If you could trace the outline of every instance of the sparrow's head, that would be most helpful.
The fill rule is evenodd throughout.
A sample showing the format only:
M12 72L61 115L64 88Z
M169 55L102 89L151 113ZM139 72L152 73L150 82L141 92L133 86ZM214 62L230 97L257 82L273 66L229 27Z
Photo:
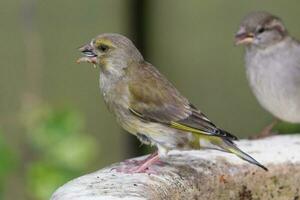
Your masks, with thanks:
M284 39L288 34L286 29L280 18L273 15L264 11L257 11L249 14L243 19L241 23L238 31L235 36L235 42L237 45L242 44L249 46L249 45L256 46L260 48L265 48L277 43Z
M78 63L82 62L86 62L91 63L95 65L99 65L101 69L113 72L114 71L116 72L126 68L129 62L139 62L143 60L142 56L138 50L130 40L126 37L122 35L113 33L106 33L99 35L93 39L88 43L79 48L79 50L84 56L77 60Z

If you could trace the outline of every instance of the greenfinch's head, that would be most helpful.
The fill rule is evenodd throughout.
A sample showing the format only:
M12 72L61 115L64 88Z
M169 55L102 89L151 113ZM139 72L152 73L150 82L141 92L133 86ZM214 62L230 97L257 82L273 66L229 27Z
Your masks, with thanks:
M109 68L114 68L114 70L118 70L118 68L123 68L127 66L128 62L139 62L143 60L143 57L133 43L126 37L122 35L113 33L105 33L100 35L99 35L93 39L88 43L79 48L79 50L84 56L77 60L78 63L83 62L87 62L92 63L96 65L100 65L103 68L109 70Z

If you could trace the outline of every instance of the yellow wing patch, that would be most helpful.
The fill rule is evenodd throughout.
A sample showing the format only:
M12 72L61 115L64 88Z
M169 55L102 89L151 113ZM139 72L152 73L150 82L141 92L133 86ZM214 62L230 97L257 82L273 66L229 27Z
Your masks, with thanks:
M172 128L176 128L176 129L189 132L201 134L208 135L210 134L204 131L201 131L201 130L189 127L175 122L171 122L170 125Z
M137 112L133 109L129 108L130 112L131 112L135 115L141 118L143 118L143 116L139 113Z

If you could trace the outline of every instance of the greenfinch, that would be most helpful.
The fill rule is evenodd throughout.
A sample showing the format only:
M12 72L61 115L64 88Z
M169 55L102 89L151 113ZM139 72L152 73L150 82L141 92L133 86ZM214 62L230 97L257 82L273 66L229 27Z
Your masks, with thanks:
M114 115L119 124L127 131L135 136L143 143L156 146L159 151L146 159L137 166L124 172L145 172L151 164L158 162L161 157L167 157L169 150L187 150L205 148L211 148L235 154L239 157L266 170L268 169L238 148L233 141L237 139L235 136L219 128L210 121L202 112L189 102L153 65L144 60L143 56L131 41L127 38L119 34L111 33L107 33L97 36L88 43L82 46L79 50L84 56L76 61L79 62L87 62L100 67L100 76L99 80L101 93L108 108Z

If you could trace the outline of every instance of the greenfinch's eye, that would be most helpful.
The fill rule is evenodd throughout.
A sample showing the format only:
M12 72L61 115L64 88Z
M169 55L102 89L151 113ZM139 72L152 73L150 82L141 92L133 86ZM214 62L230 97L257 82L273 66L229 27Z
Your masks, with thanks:
M98 47L99 50L103 52L104 52L108 51L109 47L109 46L104 44L100 44Z

